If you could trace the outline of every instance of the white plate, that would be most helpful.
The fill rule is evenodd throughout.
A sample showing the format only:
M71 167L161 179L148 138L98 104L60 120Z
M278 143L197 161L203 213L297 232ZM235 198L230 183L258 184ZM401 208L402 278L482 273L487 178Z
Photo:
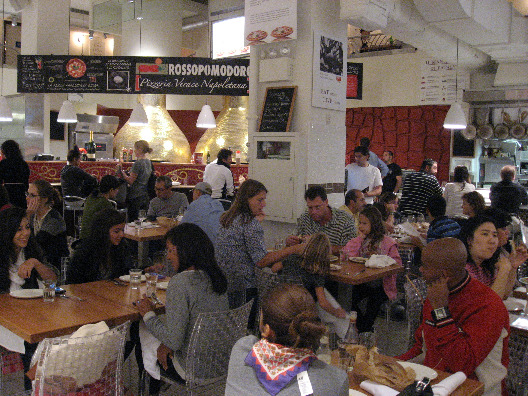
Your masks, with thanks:
M157 288L159 289L166 290L168 286L169 281L166 281L162 282L158 282L157 284Z
M511 297L506 300L503 301L505 306L509 312L510 311L522 310L525 308L526 302L525 300L518 299Z
M351 389L349 389L349 396L365 396L365 394L361 392Z
M329 261L332 262L338 261L339 259L339 257L334 255L330 255L329 257Z
M436 378L438 375L436 371L426 366L415 363L402 361L397 362L399 363L404 367L408 367L412 368L415 372L415 379L417 380L421 380L425 377L427 377L432 380Z
M337 271L341 269L342 267L341 265L335 264L330 264L330 270L333 271Z
M126 282L130 282L130 275L124 275L119 277L120 280ZM141 282L146 282L146 278L145 275L141 275Z
M17 290L10 292L11 297L26 299L36 298L43 297L43 289L19 289L21 290Z
M349 257L349 260L355 262L361 263L365 263L368 259L369 258L361 257Z

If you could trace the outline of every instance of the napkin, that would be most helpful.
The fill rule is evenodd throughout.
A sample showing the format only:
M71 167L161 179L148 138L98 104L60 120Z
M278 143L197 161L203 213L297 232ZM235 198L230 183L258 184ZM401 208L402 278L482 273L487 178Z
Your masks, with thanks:
M463 372L458 372L446 378L437 384L432 386L434 396L446 396L450 395L453 391L465 381L467 377Z
M360 383L360 387L370 393L374 396L396 396L399 392L387 386L379 384L372 381L366 380Z
M390 257L385 255L373 255L366 261L365 265L366 267L375 268L382 268L387 267L391 265L396 264L396 261Z

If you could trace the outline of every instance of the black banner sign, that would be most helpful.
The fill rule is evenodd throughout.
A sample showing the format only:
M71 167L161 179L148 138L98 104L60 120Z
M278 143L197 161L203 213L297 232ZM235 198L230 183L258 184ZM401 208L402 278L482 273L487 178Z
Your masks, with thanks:
M18 73L17 90L21 93L102 93L125 94L159 94L247 96L249 87L249 59L227 59L213 60L208 58L180 57L134 57L130 56L104 57L53 55L18 55Z

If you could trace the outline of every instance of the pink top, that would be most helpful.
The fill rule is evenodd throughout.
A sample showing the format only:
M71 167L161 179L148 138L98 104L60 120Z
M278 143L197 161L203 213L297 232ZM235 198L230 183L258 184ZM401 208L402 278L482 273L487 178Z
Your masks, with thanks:
M397 242L393 239L385 235L383 239L380 243L377 254L387 255L396 261L401 267L402 263L397 246ZM390 300L394 300L397 296L396 279L396 274L391 275L383 278L383 284L384 290ZM343 249L345 251L351 256L360 256L360 252L361 246L364 240L364 237L357 237L350 240Z
M470 262L469 261L466 265L466 269L471 277L475 278L476 279L485 285L489 287L491 287L494 281L496 276L496 272L491 276L482 269L482 267L474 263Z

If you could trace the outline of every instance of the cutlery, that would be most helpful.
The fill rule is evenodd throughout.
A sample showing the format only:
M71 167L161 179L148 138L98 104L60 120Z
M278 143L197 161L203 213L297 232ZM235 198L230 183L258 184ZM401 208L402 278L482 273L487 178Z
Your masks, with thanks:
M157 295L153 293L150 297L155 303L159 305L163 305L163 304L160 299L156 296Z
M116 279L109 280L112 282L116 285L119 286L127 286L127 283Z
M58 297L69 299L75 299L79 301L86 301L86 300L77 296L71 295L70 295L63 294Z
M366 271L366 268L365 268L363 269L362 269L359 271L353 274L352 273L352 277L354 277Z

